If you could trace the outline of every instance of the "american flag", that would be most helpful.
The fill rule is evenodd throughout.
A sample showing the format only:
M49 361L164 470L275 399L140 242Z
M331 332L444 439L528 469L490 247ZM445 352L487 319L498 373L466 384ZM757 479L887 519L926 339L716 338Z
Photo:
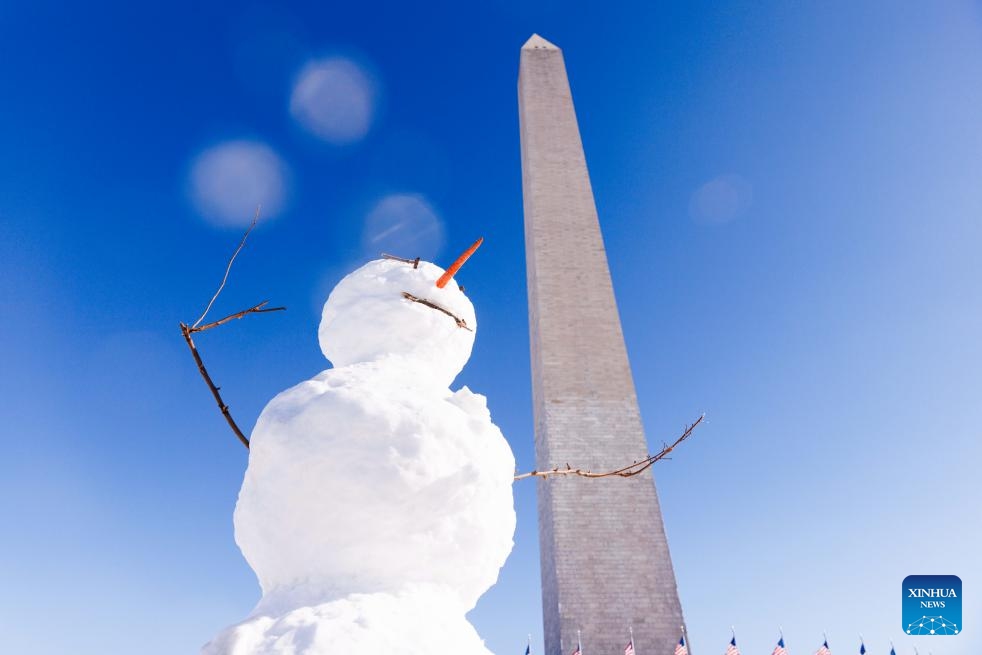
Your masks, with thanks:
M822 647L817 651L815 655L832 655L830 650L826 639L823 643Z
M581 648L578 644L577 646L574 650L571 655L581 655Z
M624 650L624 655L635 655L635 651L633 641L632 639L625 647Z
M772 654L773 655L788 655L784 642L782 635L779 640Z
M525 653L525 655L531 655L531 651L530 642L527 646Z
M736 644L735 637L734 635L729 644L728 643L727 649L725 655L741 655Z
M865 655L866 651L864 642L861 641L860 654L861 655Z
M679 643L675 646L674 655L688 655L688 652L686 644L684 634L680 639Z

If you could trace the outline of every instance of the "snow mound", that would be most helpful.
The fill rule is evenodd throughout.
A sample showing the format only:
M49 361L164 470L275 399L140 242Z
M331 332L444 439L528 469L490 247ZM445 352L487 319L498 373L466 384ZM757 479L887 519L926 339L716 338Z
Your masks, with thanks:
M353 595L341 600L309 607L302 607L278 617L256 616L228 630L204 649L201 655L250 655L254 653L267 653L271 655L296 655L300 653L356 653L360 652L388 654L417 653L466 653L474 655L491 655L472 626L453 607L443 608L441 594L418 590L399 595L383 594Z

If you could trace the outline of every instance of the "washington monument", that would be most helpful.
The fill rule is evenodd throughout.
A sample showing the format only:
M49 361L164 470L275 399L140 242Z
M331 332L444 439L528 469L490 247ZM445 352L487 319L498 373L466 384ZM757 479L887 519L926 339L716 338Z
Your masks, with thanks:
M647 448L562 52L544 39L534 34L522 48L518 89L520 121L536 458L539 471L569 464L597 471L615 469L645 455ZM543 599L545 655L569 655L576 647L579 632L585 655L622 655L632 626L638 655L669 655L678 641L683 617L655 486L650 471L632 478L585 479L572 476L539 480L538 503Z

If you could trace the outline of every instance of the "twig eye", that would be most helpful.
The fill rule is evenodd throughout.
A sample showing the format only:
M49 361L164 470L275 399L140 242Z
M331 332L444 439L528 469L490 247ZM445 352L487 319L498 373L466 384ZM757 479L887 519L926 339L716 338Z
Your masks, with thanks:
M414 259L408 259L385 253L381 253L381 258L386 259L403 262L403 263L412 264L414 269L417 269L422 258L418 257Z

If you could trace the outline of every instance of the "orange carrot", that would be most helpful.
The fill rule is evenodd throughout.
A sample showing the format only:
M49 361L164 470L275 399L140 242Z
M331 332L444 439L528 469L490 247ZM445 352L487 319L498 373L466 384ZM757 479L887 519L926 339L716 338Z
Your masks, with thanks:
M438 288L444 288L449 281L483 242L483 236L476 241L448 267L444 273L435 283Z

